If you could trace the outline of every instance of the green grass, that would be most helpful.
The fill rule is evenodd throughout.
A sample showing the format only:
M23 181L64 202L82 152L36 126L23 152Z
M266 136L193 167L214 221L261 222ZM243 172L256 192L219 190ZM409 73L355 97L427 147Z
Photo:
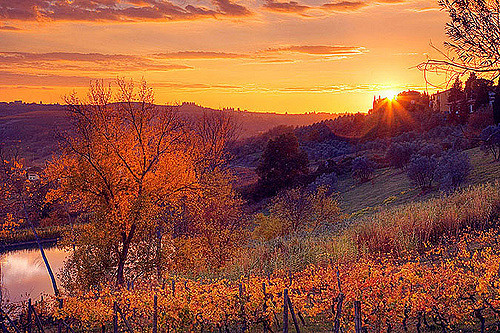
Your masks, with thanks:
M376 171L373 180L362 184L357 183L349 174L339 178L338 186L340 197L340 204L343 212L355 216L366 215L378 210L378 208L388 206L393 206L410 202L424 200L441 195L437 189L433 191L423 194L420 189L415 188L410 182L405 172L397 169L389 168L384 168ZM487 156L478 148L474 148L466 151L471 159L472 170L466 182L463 187L493 181L500 178L500 163L494 161L492 156Z

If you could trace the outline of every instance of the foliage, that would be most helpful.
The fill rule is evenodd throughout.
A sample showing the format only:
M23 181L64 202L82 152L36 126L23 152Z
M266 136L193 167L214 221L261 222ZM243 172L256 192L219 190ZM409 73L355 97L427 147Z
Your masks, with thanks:
M138 285L133 288L116 291L104 285L98 290L65 298L64 308L51 310L58 316L72 318L88 329L99 329L103 323L112 321L114 301L135 328L145 331L150 330L153 323L154 295L158 298L158 325L160 331L190 332L203 330L212 331L223 330L257 329L264 322L275 328L277 315L283 312L283 289L287 289L296 314L305 319L310 326L321 322L323 329L331 329L335 317L331 310L341 292L344 296L340 325L343 331L353 331L353 304L357 299L362 301L362 325L375 332L386 331L430 330L457 331L464 327L474 327L482 316L498 320L498 312L500 305L500 285L497 280L500 263L500 250L497 241L498 229L489 232L471 233L449 240L457 245L452 248L443 246L430 248L417 257L407 256L400 260L377 256L348 261L336 261L323 266L312 265L297 272L276 271L266 277L251 275L234 280L223 279L195 280L170 275L164 278L169 282L162 288L152 288L146 285Z
M118 79L116 90L99 82L92 83L88 101L82 101L74 94L67 98L68 110L73 126L72 131L65 136L64 151L49 164L46 175L58 186L47 197L51 201L64 199L73 209L85 212L89 224L69 235L65 244L74 248L64 272L66 287L86 290L101 283L110 283L119 286L142 277L159 279L172 258L174 222L188 209L191 216L205 213L211 209L199 206L204 195L212 199L219 194L215 189L223 188L226 198L231 196L225 178L225 150L227 140L232 136L228 120L223 117L205 117L198 123L187 123L178 118L169 108L155 106L153 91L143 81L138 88L131 82ZM219 230L225 230L224 226L218 225Z
M481 141L481 149L488 153L492 154L495 160L500 160L500 125L490 125L483 130L480 135Z
M300 148L296 136L291 132L280 135L274 139L270 139L262 155L260 163L256 170L259 177L259 186L265 195L272 195L276 193L281 189L292 186L297 184L301 177L308 174L308 158L306 153Z
M431 187L435 176L435 171L437 167L437 159L431 155L431 157L418 155L413 155L407 168L407 175L410 180L417 186L423 190Z
M340 211L336 199L332 196L327 195L328 188L324 186L320 186L315 192L309 193L303 189L297 188L286 191L273 198L272 202L268 208L269 212L267 215L262 213L257 214L256 219L256 227L254 233L256 237L268 240L273 238L286 236L299 233L309 234L319 230L320 228L336 224L339 220L340 216Z
M460 185L464 183L471 170L471 165L468 153L450 150L443 154L438 163L436 170L436 177L437 181L440 185L441 189L448 190L456 189Z
M376 164L372 160L365 156L360 156L355 158L352 162L352 169L351 173L353 178L354 178L360 182L365 182L372 178L376 167Z
M406 142L401 144L397 143L394 143L390 145L387 151L386 156L392 166L396 168L405 168L410 161L412 155L415 153L416 147L414 143L408 143Z

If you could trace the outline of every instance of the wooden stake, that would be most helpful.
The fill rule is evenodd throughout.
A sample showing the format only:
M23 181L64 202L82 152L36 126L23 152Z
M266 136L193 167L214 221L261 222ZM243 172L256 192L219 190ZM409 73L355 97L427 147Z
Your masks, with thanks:
M113 331L114 333L118 333L118 322L117 309L117 305L116 300L113 304Z
M154 308L153 325L153 333L157 333L158 325L158 317L157 300L157 296L155 293L154 298Z
M32 327L32 313L31 298L29 298L28 302L28 306L27 323L27 333L31 333Z
M284 289L283 298L283 333L288 333L288 304L287 300L288 296L288 289Z
M293 307L293 306L287 292L287 294L286 297L288 305L292 318L294 325L295 328L297 333L300 333L299 325L298 324Z
M360 301L355 301L354 303L355 321L355 332L358 333L362 333L362 328L361 309L361 305Z

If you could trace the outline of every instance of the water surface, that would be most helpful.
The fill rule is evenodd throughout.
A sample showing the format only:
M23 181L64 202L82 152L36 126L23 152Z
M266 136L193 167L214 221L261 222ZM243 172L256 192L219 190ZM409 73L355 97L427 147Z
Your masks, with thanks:
M41 294L48 294L53 295L53 288L46 268L38 249L30 249L28 250L16 250L5 253L0 256L1 278L2 288L4 299L14 302L20 301L28 298L39 299ZM57 274L62 267L65 259L70 253L53 247L45 249L45 253L48 259L52 269L57 278Z

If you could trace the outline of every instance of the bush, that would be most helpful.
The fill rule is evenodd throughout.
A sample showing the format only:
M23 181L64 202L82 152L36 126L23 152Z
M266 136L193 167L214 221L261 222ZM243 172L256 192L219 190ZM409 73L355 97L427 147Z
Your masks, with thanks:
M436 178L442 190L450 190L455 189L465 181L471 169L471 165L469 157L466 152L448 151L443 155L438 164L436 171Z
M363 182L367 181L372 178L376 166L374 162L365 156L361 156L356 158L352 161L352 169L351 173L354 178L359 181Z
M431 157L418 155L414 155L411 160L407 168L407 174L409 179L417 186L423 190L431 187L434 179L435 172L437 165L437 161L435 157Z
M396 168L405 168L411 160L411 156L419 149L415 143L405 142L400 144L398 143L391 144L391 145L387 151L386 157L389 161L390 165Z
M434 156L437 157L441 155L442 154L442 150L441 146L438 145L433 143L428 143L424 145L423 145L418 152L419 155L430 157Z
M281 237L301 233L309 234L316 231L322 227L326 227L337 222L340 216L340 210L337 202L335 198L327 195L327 187L321 187L311 194L299 188L291 189L280 194L274 198L268 208L269 212L267 215L260 213L256 215L256 221L255 236L260 239L269 240L277 237Z
M336 187L338 179L337 175L333 172L331 173L326 173L321 175L317 177L315 181L308 185L308 190L312 192L317 191L319 188L324 187L327 189L327 195L331 195Z

